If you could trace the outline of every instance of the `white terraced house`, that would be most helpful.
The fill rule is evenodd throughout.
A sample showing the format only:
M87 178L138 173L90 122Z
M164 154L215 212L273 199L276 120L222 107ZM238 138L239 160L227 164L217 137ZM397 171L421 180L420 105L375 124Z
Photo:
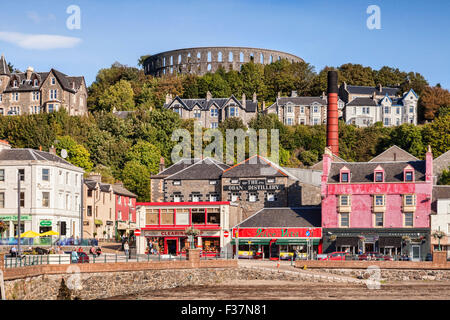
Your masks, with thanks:
M48 152L30 149L11 148L7 141L0 141L0 220L9 223L9 230L5 231L0 237L9 238L17 236L18 218L18 180L20 174L20 190L21 232L32 230L37 233L43 233L51 230L59 232L62 238L80 237L80 212L83 169L75 166L57 156L54 147Z
M417 107L419 98L412 88L401 95L398 88L384 88L380 86L376 87L353 86L343 83L339 89L339 94L341 98L346 104L344 110L344 119L346 124L353 124L360 127L370 126L377 122L382 122L384 126L398 126L405 123L417 125Z

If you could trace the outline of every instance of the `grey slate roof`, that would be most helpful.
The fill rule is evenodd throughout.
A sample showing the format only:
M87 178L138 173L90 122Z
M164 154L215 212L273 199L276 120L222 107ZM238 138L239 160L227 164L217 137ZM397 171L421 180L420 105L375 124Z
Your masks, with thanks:
M112 184L100 183L94 180L85 179L84 182L88 189L89 190L93 190L95 189L97 184L99 185L101 191L104 192L109 192L112 187Z
M378 87L361 86L347 85L347 91L352 94L365 94L369 95L374 93L375 91L376 95L383 95L387 94L390 96L394 96L398 95L399 90L398 88L382 87L382 89L380 92Z
M61 85L64 90L74 93L78 90L84 81L84 77L72 77L65 74L54 69L51 69L50 72L33 72L32 77L36 76L39 81L39 87L34 87L32 81L26 79L26 73L23 72L19 73L14 73L10 74L12 81L15 77L19 85L16 87L12 87L10 82L3 92L7 93L12 92L17 92L38 91L45 80L52 71L53 73ZM74 89L73 83L76 85Z
M437 200L442 199L450 199L450 185L435 185L434 187L433 185L432 199L431 208L433 213L437 214Z
M278 177L282 177L289 176L289 174L285 172L280 171L280 169L276 168L272 164L262 157L258 155L256 155L224 171L222 177L231 177L235 178L242 177L265 177L269 176Z
M68 165L75 167L74 165L63 159L55 155L48 152L41 151L32 149L27 149L15 148L13 149L5 149L0 152L0 161L4 160L11 161L17 160L28 161L36 160L43 161L51 161L60 163Z
M351 175L350 179L350 183L367 183L374 182L374 171L376 167L381 166L385 172L385 182L404 182L403 171L407 164L414 168L415 181L425 181L425 174L426 172L425 161L406 161L404 162L370 162L358 163L344 162L346 163L338 162L332 162L330 172L328 179L329 183L340 183L340 169L347 167L350 171Z
M264 208L237 225L241 228L248 227L248 228L255 227L269 228L272 227L274 228L279 227L288 228L317 227L321 227L321 206L303 206L305 207L291 208Z
M201 159L196 158L192 159L188 158L190 159L182 159L164 170L156 175L151 176L151 178L165 178L178 172L188 167L201 160Z
M242 101L237 99L233 95L229 98L211 98L210 100L202 99L183 99L177 96L172 102L168 104L164 104L164 108L168 108L171 105L177 100L185 109L192 110L196 105L202 110L209 110L214 104L218 109L223 109L225 105L230 99L234 99L237 103L237 104L248 112L257 112L257 102L253 102L253 100L246 100L246 105L244 109L242 105Z
M368 161L369 162L377 162L398 161L415 161L420 160L414 156L406 151L395 145L394 145L384 151L380 154Z
M230 167L214 159L208 158L198 161L194 164L187 167L166 178L173 180L217 180L221 178L222 174L225 169Z
M377 101L376 101L371 98L356 98L347 104L347 106L376 106L378 105Z
M320 104L321 105L327 105L327 101L321 97L281 97L277 99L278 106L279 105L284 105L290 102L295 105L309 105L315 102Z
M122 186L117 184L113 184L115 185L112 185L113 190L115 194L117 194L129 197L136 198L137 198L137 195L131 192Z

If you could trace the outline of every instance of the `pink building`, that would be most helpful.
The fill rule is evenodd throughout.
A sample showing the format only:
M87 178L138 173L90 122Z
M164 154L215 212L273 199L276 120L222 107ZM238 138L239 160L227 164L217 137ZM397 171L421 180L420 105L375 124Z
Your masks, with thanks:
M340 162L333 161L331 152L327 150L323 158L323 171L321 188L322 202L322 226L324 230L324 252L340 251L361 252L379 252L392 255L404 254L415 260L424 259L429 252L430 242L430 222L433 176L433 157L429 147L425 160L393 161L385 161L381 159L362 163Z
M131 192L124 188L122 183L117 183L113 185L113 190L115 198L115 209L116 229L120 236L128 233L130 236L136 228L136 201L137 195Z

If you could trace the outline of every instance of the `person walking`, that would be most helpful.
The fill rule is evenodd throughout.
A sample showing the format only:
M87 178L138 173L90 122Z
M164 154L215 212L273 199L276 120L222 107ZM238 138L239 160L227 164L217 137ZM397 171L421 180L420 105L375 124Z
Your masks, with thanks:
M124 246L125 256L129 258L129 246L127 240L124 244Z

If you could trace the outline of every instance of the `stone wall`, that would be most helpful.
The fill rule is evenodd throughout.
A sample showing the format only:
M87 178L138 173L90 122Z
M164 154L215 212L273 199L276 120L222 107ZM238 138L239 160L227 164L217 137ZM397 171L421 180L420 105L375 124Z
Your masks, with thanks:
M450 263L442 263L440 264L429 261L418 262L408 261L341 261L319 260L304 261L298 260L295 264L296 267L301 268L305 267L313 269L366 269L370 266L377 266L382 269L417 270L445 270L450 271Z
M291 62L303 62L303 59L291 54L275 50L241 47L199 47L197 48L190 48L174 50L160 53L151 56L144 61L144 70L146 74L157 76L167 75L179 73L180 74L195 74L202 75L208 72L214 72L222 66L226 71L234 70L239 71L242 65L252 60L256 63L269 64L280 59L286 59Z
M418 280L433 281L450 281L450 270L434 270L426 269L422 270L418 269L380 269L381 281L414 281ZM372 274L372 278L374 273L372 269L370 272L366 269L334 269L321 268L320 271L325 272L332 274L339 275L348 276L360 279L368 279Z
M300 273L295 272L287 273L274 270L268 270L249 268L198 268L194 269L164 269L130 271L90 272L80 273L78 277L68 273L56 274L24 275L19 278L5 281L5 287L8 300L56 300L61 283L62 278L69 287L75 286L79 289L71 290L72 298L89 299L100 299L117 296L137 294L152 290L158 290L179 287L199 285L211 285L229 282L235 280L269 280L292 281L310 281Z

